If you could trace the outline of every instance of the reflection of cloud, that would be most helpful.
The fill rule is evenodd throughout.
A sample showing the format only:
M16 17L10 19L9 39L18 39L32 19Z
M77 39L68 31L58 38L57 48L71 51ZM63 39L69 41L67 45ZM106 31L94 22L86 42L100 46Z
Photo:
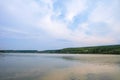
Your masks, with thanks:
M0 28L2 29L3 25L7 29L1 32L5 33L8 37L10 32L10 36L14 35L13 32L17 35L16 37L22 36L26 35L26 37L29 37L38 39L37 37L41 37L41 35L45 36L50 37L53 39L61 39L72 42L71 45L79 46L94 45L111 44L115 43L119 43L120 38L118 37L120 33L120 26L119 28L120 22L120 18L119 14L120 14L119 8L119 4L120 4L119 0L112 0L108 2L107 1L103 1L89 2L89 0L81 0L77 1L73 0L66 1L50 0L31 0L22 0L18 1L12 0L11 1L7 0L6 1L2 0L0 4L1 8L0 9ZM83 13L85 17L80 17ZM36 37L36 33L41 34ZM74 27L71 30L70 26ZM21 29L17 28L21 26ZM32 36L30 36L25 34L29 34ZM75 18L79 17L77 20ZM30 31L28 30L32 30L32 32ZM33 30L36 29L35 31ZM47 41L46 39L45 42Z
M81 79L79 80L86 80L86 78L90 77L90 75L97 80L98 79L99 80L99 78L106 79L107 78L116 79L115 76L117 73L117 77L119 73L117 71L117 67L116 66L108 65L100 65L88 64L83 66L81 65L77 65L69 68L63 69L59 69L49 73L48 75L43 78L43 80L73 80L73 79L77 80Z
M89 54L91 55L86 54L88 55L83 54L79 55L80 54L75 54L78 56L74 56L74 54L72 55L67 56L57 57L60 58L71 61L76 61L80 62L78 61L88 63L93 63L106 64L114 64L112 65L119 63L119 58L120 56L110 55L95 55Z

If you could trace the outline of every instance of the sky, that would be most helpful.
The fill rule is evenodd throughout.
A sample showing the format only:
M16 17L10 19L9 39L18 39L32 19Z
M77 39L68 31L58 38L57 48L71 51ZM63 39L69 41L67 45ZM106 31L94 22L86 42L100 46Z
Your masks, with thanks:
M25 49L39 50L58 49L69 47L77 47L90 46L109 45L116 44L120 44L120 0L1 0L0 3L0 49L16 49L20 50Z

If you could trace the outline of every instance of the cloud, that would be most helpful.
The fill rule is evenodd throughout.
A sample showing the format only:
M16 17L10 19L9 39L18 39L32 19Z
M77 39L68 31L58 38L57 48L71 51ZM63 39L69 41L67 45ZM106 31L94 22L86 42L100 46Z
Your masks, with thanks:
M42 41L44 43L48 42L51 46L51 40L57 40L55 44L61 43L61 40L70 42L72 42L63 46L59 44L58 46L56 45L54 46L60 47L69 46L85 46L92 45L111 44L118 43L120 42L120 38L118 37L120 33L120 15L119 17L120 11L119 9L120 5L120 1L118 0L110 0L109 2L102 0L93 2L89 2L89 0L65 0L67 1L61 0L62 1L56 0L18 0L20 1L12 0L10 1L8 0L4 1L1 1L0 5L0 9L1 13L0 14L0 34L1 38L5 37L14 38L24 38L31 39L31 42L34 43L34 41L32 42L34 39ZM70 26L74 27L75 28L70 28ZM92 3L92 5L88 4Z
M102 30L101 31L105 30L109 30L105 32L107 33L107 36L106 36L103 34L102 36L105 38L107 39L105 40L110 39L106 37L109 37L110 37L112 41L113 38L115 42L119 41L120 39L118 39L118 34L120 34L120 24L118 18L119 17L118 13L120 13L120 10L118 9L120 6L120 1L118 0L113 0L115 1L111 1L111 2L107 4L103 2L98 2L96 7L91 13L89 17L88 22L89 23L91 24L92 23L94 27L94 25L95 24L102 23L106 24L103 28L102 24L101 26L98 26L99 27L102 27ZM95 27L97 27L97 24L96 26ZM94 34L96 34L95 32ZM106 28L107 26L107 29Z
M74 17L83 12L88 6L85 4L87 4L86 0L71 0L69 1L65 4L66 10L65 18L66 20L71 22L72 20L73 22Z
M105 22L110 23L114 21L112 20L116 20L118 16L118 14L116 17L116 13L117 14L119 9L118 8L120 3L119 0L114 0L116 1L112 1L112 2L107 4L103 2L98 2L96 7L91 13L89 19L89 21L94 22Z

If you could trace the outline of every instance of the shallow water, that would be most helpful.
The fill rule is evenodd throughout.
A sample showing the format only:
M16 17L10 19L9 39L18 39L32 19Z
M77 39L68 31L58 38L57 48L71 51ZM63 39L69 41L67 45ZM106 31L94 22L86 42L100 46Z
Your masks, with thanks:
M2 54L1 52L0 57L0 80L120 80L120 75L119 77L120 71L120 55L99 55L85 54L87 55L81 54L32 54L24 53L26 54L20 53L16 53Z

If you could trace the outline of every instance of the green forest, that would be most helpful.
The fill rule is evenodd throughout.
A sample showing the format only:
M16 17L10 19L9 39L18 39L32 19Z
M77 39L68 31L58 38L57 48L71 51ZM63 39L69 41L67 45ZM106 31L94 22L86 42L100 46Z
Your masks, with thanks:
M109 45L107 46L99 46L87 47L83 47L71 48L67 48L56 50L51 50L41 51L42 53L46 52L44 53L66 53L70 54L68 53L81 54L91 54L89 53L96 54L120 54L120 45Z
M55 50L46 50L42 51L36 50L0 50L0 53L54 53L63 54L61 53L70 54L120 54L120 45L109 45L105 46L99 46L85 47L81 47L71 48L67 48Z

